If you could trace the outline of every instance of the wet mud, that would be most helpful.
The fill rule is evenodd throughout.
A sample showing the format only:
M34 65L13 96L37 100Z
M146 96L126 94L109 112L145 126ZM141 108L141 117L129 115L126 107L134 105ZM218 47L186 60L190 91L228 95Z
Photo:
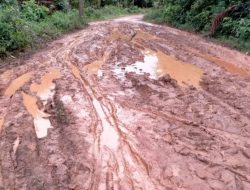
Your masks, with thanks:
M61 189L82 190L225 190L250 190L250 64L250 57L241 53L206 41L200 37L168 27L155 25L141 21L141 16L131 16L108 21L91 23L89 27L51 43L47 49L38 52L25 60L25 64L10 68L0 68L0 74L0 189L12 190L16 189L49 190Z

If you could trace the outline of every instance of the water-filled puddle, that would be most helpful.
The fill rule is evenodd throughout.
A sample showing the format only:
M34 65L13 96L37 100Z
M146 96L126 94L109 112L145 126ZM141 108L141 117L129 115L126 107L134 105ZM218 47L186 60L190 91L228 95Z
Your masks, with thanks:
M4 95L9 97L15 94L16 91L20 88L27 82L29 81L32 76L33 72L29 72L19 77L12 81L8 88L6 90L4 94Z
M84 72L85 72L89 75L98 75L96 76L101 77L103 73L102 72L101 68L104 63L106 62L109 57L109 53L110 52L106 51L101 59L95 61L85 66L84 67Z
M140 75L148 74L150 79L157 79L167 74L172 78L176 80L180 86L189 86L191 85L198 88L201 85L199 85L201 78L203 74L203 70L196 66L191 64L181 62L174 57L169 55L167 55L162 52L157 52L147 51L145 52L144 53L144 62L137 62L131 65L127 65L126 67L122 68L118 67L113 70L114 73L120 78L124 78L126 72L127 73L132 72L137 74Z
M133 39L133 41L140 40L138 39L149 40L153 40L157 39L157 37L150 34L151 33L144 32L140 30L138 30L137 29L136 34Z
M157 73L155 72L157 68L157 65L158 59L156 55L145 53L144 56L144 62L139 62L139 61L133 64L127 66L123 68L118 67L113 70L117 76L123 78L126 72L127 73L132 72L137 74L140 75L148 74L151 79L157 79Z
M23 103L28 112L33 116L34 120L35 131L38 138L43 138L47 136L47 130L52 127L49 119L45 119L45 118L50 116L51 115L47 114L40 110L39 109L37 105L37 101L36 97L31 96L23 92L22 91Z
M249 71L248 71L233 64L220 59L221 58L218 58L214 56L212 56L208 54L200 53L198 50L194 49L190 49L192 50L188 50L190 51L196 55L204 59L216 64L217 65L222 67L229 72L233 74L237 74L245 77L250 78L250 74Z
M125 40L129 40L132 38L128 35L125 35L127 34L120 32L117 28L113 30L111 34L111 40L119 40L117 39Z
M157 68L157 76L160 77L166 75L164 74L169 74L171 78L175 79L181 87L182 86L191 85L198 88L200 85L200 81L203 74L203 70L200 68L192 64L185 63L178 60L174 57L169 55L163 54L165 53L158 51L160 52L157 52L158 61Z
M49 73L47 73L42 77L42 81L41 84L37 84L35 83L30 86L30 90L33 92L37 93L37 94L41 99L42 100L46 100L52 97L53 96L53 92L52 91L55 87L55 83L54 85L53 80L60 78L61 75L59 70L57 69L51 69Z
M71 64L69 64L69 68L70 66L71 71L76 78L81 79L80 71L78 69L75 65Z
M111 150L115 150L118 148L119 142L119 135L115 128L111 126L111 125L107 119L107 117L103 109L104 109L100 103L95 99L93 99L93 105L100 119L101 119L102 129L103 130L100 138L101 142L101 144L111 149Z
M91 75L99 75L97 76L101 75L100 73L100 69L102 65L102 61L96 61L92 63L85 66L84 69L85 71Z

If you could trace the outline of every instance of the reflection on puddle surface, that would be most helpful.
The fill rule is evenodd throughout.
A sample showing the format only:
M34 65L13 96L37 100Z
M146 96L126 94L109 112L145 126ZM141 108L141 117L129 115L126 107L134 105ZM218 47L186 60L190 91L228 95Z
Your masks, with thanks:
M133 72L139 75L143 75L146 73L150 75L148 76L152 79L157 79L156 71L158 59L156 55L144 54L144 62L137 62L133 64L129 65L128 65L124 68L119 68L121 67L116 68L113 70L116 74L117 75L121 77L124 77L125 73Z
M33 92L36 92L37 94L41 99L42 100L46 100L52 97L53 96L53 92L50 91L55 88L55 84L53 82L54 79L56 79L60 78L61 75L59 70L57 69L51 69L51 71L43 76L41 84L37 84L35 83L30 86L30 90Z
M25 74L12 81L8 88L6 90L4 95L7 96L11 97L9 96L11 96L20 88L28 81L29 81L32 76L33 72L29 72Z
M167 55L160 51L156 53L150 51L146 51L145 53L144 51L144 62L137 62L131 65L127 65L124 69L119 67L114 69L113 72L119 77L124 79L125 73L132 72L133 72L139 75L148 74L151 79L156 79L167 74L178 82L178 84L182 86L191 85L197 87L201 86L199 84L203 73L202 69L194 65L181 62L174 57Z
M23 103L28 112L32 115L34 119L34 123L36 134L38 138L42 138L47 136L47 130L48 128L52 128L51 124L49 119L43 119L45 118L50 116L50 115L45 113L40 110L39 109L36 103L37 103L37 99L34 97L27 94L23 92L22 93L23 99Z

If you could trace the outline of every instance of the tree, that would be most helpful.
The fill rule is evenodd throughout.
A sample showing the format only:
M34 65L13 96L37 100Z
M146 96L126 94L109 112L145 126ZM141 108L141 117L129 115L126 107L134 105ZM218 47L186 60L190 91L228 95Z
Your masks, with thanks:
M84 0L79 0L79 17L82 18L83 16L83 10L84 4Z

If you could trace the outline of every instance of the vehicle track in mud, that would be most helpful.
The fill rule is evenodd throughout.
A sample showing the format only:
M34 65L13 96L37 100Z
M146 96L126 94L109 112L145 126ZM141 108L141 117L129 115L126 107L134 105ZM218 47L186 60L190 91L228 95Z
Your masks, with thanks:
M131 16L113 20L92 23L88 28L66 36L50 44L47 49L33 55L22 64L11 69L2 68L0 78L0 151L0 189L37 189L116 190L120 189L129 190L178 190L241 189L246 190L250 188L250 57L239 52L222 47L206 41L200 37L168 27L155 25L141 21L141 16Z

